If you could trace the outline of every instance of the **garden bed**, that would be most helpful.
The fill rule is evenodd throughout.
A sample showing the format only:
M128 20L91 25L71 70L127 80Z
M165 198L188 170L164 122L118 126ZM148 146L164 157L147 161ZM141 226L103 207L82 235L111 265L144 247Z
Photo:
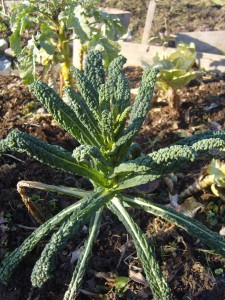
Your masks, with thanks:
M218 255L214 254L205 246L185 231L161 219L131 208L129 212L145 233L149 241L153 245L164 276L177 299L208 300L212 299L225 300L225 261ZM210 129L225 130L225 73L221 72L208 73L202 79L193 81L185 88L178 91L181 101L179 110L172 109L159 97L155 96L149 113L136 140L145 154L172 144L181 138ZM151 290L145 280L143 269L138 259L133 242L120 222L110 212L106 211L82 285L78 300L94 299L137 300L147 299L152 300ZM10 252L20 245L25 238L39 226L27 211L16 188L17 182L21 180L39 181L43 183L90 189L90 183L83 178L50 168L29 157L25 154L10 153L0 156L0 261ZM22 83L18 76L0 76L0 139L4 138L11 130L17 128L51 144L56 144L70 151L78 145L77 141L62 129L57 124ZM13 275L8 285L0 284L0 299L7 300L62 300L71 278L75 262L87 234L87 228L83 227L57 256L57 267L53 277L43 289L33 288L30 281L31 272L47 241L43 240L26 258ZM224 30L224 11L217 5L208 8L200 1L183 1L178 5L172 0L165 5L164 1L157 1L157 6L152 35L157 35L167 29L167 34L185 31L200 30ZM208 189L193 195L192 201L200 202L203 208L195 213L195 218L217 233L225 226L225 203ZM38 191L29 191L33 201L40 207L46 218L54 215L63 208L67 207L74 201L72 197ZM143 1L110 1L103 1L111 7L115 5L120 9L131 8L133 16L131 25L134 38L139 42L142 33L148 1L143 6ZM163 178L138 189L130 189L129 193L136 195L142 193L142 196L164 205L170 205L168 189ZM176 174L178 180L175 186L178 195L199 177L207 162L203 160ZM135 66L130 61L125 71L132 89L138 88L141 80L142 68ZM129 278L128 284L122 288L118 283L121 277ZM180 208L188 209L184 201L180 200ZM158 39L156 44L161 46L163 41Z
M163 270L163 273L176 296L180 299L185 296L191 295L193 299L224 299L225 292L224 273L217 274L218 270L224 269L224 263L219 256L212 254L197 241L192 238L185 232L160 219L142 213L130 211L156 248L156 252ZM206 74L201 82L192 82L191 86L179 91L182 102L180 110L176 111L169 108L167 103L155 101L151 110L143 125L141 133L137 139L145 153L169 145L182 137L209 129L224 129L225 115L225 75ZM94 247L94 252L84 279L79 299L151 299L151 294L142 276L142 269L137 259L133 243L119 221L110 213L106 211L99 236ZM86 189L90 188L89 183L84 179L52 169L28 157L24 154L12 153L13 157L3 155L0 160L1 169L0 178L1 235L0 248L0 259L15 248L38 226L26 210L16 190L16 185L19 180L32 180L52 184L80 187ZM0 129L0 138L4 137L13 128L17 128L52 144L57 144L71 150L77 145L76 141L58 126L29 92L27 87L21 84L20 78L14 77L0 77ZM63 295L69 282L73 268L70 263L72 252L75 257L86 234L85 227L67 246L58 256L57 261L58 267L53 279L41 290L32 288L29 277L34 263L43 248L45 240L36 248L18 268L8 286L1 285L0 294L3 300L20 299L63 299ZM224 204L217 198L213 198L209 190L209 197L204 197L205 193L200 193L196 199L204 204L206 210L195 217L205 223L209 228L218 232L224 224ZM72 202L72 198L49 193L36 192L33 198L42 209L46 216L52 215ZM197 178L205 161L192 166L191 170L186 170L179 174L177 188L180 192ZM129 79L132 88L138 88L142 72L140 67L126 67L125 72ZM164 182L162 180L153 192L155 201L165 204L169 203L168 192ZM130 282L123 292L115 289L115 279L119 276L131 277ZM214 216L214 220L210 218L208 212L211 207L218 212ZM136 190L130 191L135 194Z

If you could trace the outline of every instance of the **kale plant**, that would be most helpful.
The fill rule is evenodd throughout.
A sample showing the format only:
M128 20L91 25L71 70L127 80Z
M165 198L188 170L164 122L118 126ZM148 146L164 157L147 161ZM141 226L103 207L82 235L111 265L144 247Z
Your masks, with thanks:
M132 238L154 298L158 300L172 299L172 293L161 273L160 266L155 256L154 248L126 208L140 209L171 222L184 229L191 235L209 247L214 251L225 257L225 241L218 233L211 231L199 222L183 214L166 207L138 197L133 197L125 190L151 181L187 166L199 158L206 157L211 158L214 148L221 149L225 147L225 131L208 131L182 140L173 145L145 155L140 153L140 146L134 143L134 138L138 133L150 108L150 103L158 71L156 68L144 71L140 88L133 105L130 102L130 89L128 81L122 71L125 59L122 55L111 62L106 80L100 52L94 51L88 55L84 72L74 68L72 72L77 82L79 93L71 87L65 87L63 97L66 101L62 100L56 92L46 84L40 81L35 81L30 85L30 89L58 123L74 137L81 144L71 153L60 147L43 142L26 133L14 130L4 139L0 141L0 153L11 151L25 152L36 159L52 167L88 178L93 186L93 191L88 191L67 187L49 185L42 183L22 181L18 183L18 189L26 202L26 196L23 190L26 186L73 196L75 197L74 203L61 211L56 215L42 224L16 249L2 261L0 271L0 282L7 282L15 269L24 258L46 235L50 236L50 240L46 245L40 257L34 267L31 277L32 285L41 288L54 273L56 255L84 224L89 224L89 233L77 263L70 283L64 299L74 299L78 293L86 267L92 252L92 248L100 227L103 210L108 209L119 218Z

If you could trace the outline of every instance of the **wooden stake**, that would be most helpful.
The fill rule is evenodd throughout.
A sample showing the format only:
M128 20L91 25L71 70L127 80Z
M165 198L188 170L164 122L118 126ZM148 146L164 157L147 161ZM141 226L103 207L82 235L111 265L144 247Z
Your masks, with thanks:
M142 44L148 44L148 42L151 30L153 20L156 4L155 0L150 0L149 3L146 19L144 30L142 38Z

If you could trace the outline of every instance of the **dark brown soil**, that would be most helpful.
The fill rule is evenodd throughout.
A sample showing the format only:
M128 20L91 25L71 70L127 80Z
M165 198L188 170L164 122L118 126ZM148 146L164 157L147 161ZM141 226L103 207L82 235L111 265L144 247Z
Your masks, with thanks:
M224 269L225 264L220 257L212 254L200 243L189 236L186 232L167 223L158 218L154 218L141 212L131 210L130 212L155 245L157 255L162 267L163 273L178 299L216 299L221 300L225 298L225 284L224 273L217 275L216 270ZM225 92L224 87L225 75L216 76L212 74L206 74L200 83L196 82L179 92L182 103L179 112L170 109L166 102L155 102L143 126L141 133L137 138L145 153L170 144L181 137L212 128L224 129L225 115ZM84 279L79 299L152 299L150 291L144 284L143 279L136 282L131 279L124 293L115 290L113 283L116 277L121 276L132 277L134 271L140 275L142 271L140 263L137 259L133 244L120 222L110 213L106 211L98 239L95 244L93 255ZM22 203L19 195L16 190L16 185L19 180L28 180L39 181L50 184L90 188L89 183L85 180L48 167L28 157L24 154L9 153L13 156L3 155L0 159L0 166L6 167L1 169L0 178L0 222L0 259L18 246L38 224L33 220ZM12 128L17 128L50 143L60 145L71 151L78 144L71 136L62 130L50 116L44 112L39 104L17 77L0 77L0 138L4 138ZM8 300L37 299L56 299L61 300L71 277L72 269L70 263L71 253L81 245L86 235L85 228L67 246L58 256L57 269L52 280L41 290L32 288L30 282L30 274L33 266L44 246L45 240L36 248L18 268L9 284L0 286L0 299ZM73 201L71 198L44 192L36 192L34 197L46 216L52 215ZM196 200L205 202L206 211L195 216L213 230L219 231L224 224L225 220L222 213L224 205L220 199L214 199L213 209L218 211L213 220L207 213L207 206L212 205L210 196L205 200L196 197ZM196 164L189 171L179 174L177 189L182 192L188 182L193 182L201 170L202 164ZM162 180L153 192L155 201L167 204L169 201L167 188ZM142 69L129 67L124 70L130 81L132 89L139 86Z
M151 37L157 38L152 43L162 44L167 41L171 40L170 35L186 31L202 31L225 30L225 25L224 21L225 17L225 10L221 5L217 5L209 0L202 0L198 1L188 0L176 1L178 0L169 0L165 2L164 0L156 0L156 7L151 32ZM131 12L132 14L130 25L130 30L135 41L140 41L142 36L146 18L146 14L150 0L101 0L100 2L102 7L112 7Z

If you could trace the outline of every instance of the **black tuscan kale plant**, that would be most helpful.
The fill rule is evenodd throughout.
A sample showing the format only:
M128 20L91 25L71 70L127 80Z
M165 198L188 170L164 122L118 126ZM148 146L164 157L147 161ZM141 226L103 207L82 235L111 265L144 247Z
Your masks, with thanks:
M225 148L225 133L221 131L210 131L187 138L169 147L164 148L146 155L140 154L140 147L133 142L135 136L139 131L150 108L150 100L152 96L157 74L157 69L143 71L142 83L132 107L130 103L130 90L128 82L122 72L125 61L125 57L118 57L110 64L106 81L100 52L92 51L88 57L84 73L74 68L73 72L80 93L69 87L64 88L63 100L48 86L44 82L36 81L30 85L30 89L60 125L79 141L80 145L71 153L60 147L47 144L25 133L16 130L11 132L5 139L0 141L0 153L11 151L25 152L29 155L46 164L73 174L84 176L89 179L93 186L93 191L86 191L73 188L52 186L35 182L19 182L18 189L25 200L23 190L25 186L63 193L80 199L38 227L22 244L2 261L0 271L0 282L7 282L15 268L32 249L47 235L51 233L51 237L34 267L31 277L33 286L41 287L52 276L55 266L55 259L57 254L84 224L89 224L89 233L77 263L70 283L64 299L75 299L77 294L100 227L101 219L104 209L109 209L119 218L134 241L138 256L142 264L154 298L158 300L172 299L173 295L161 273L160 267L155 257L154 250L150 243L137 224L127 211L127 207L139 208L175 224L187 230L189 234L196 238L216 252L225 257L225 242L219 234L211 231L196 220L158 204L147 201L141 198L128 196L124 190L150 181L176 171L203 156L211 158L214 148L221 149Z

